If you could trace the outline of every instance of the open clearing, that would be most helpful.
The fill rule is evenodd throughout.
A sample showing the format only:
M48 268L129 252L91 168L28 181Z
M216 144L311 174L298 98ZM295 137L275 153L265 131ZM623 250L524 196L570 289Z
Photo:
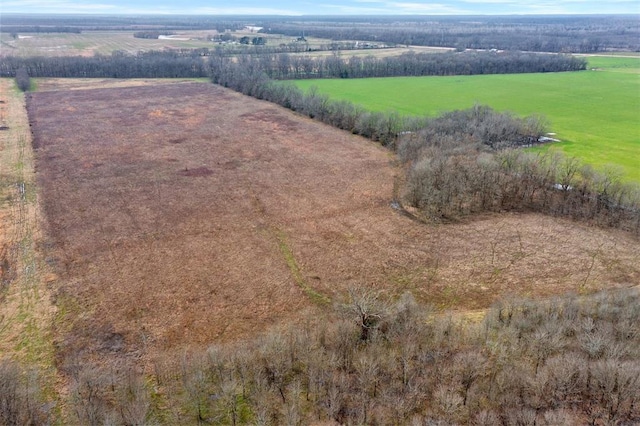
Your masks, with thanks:
M276 106L206 83L40 92L29 95L28 106L36 148L38 182L42 189L48 226L44 254L58 272L56 301L60 314L57 341L61 357L75 353L144 356L171 349L244 337L280 322L303 318L309 310L324 309L325 302L339 300L350 285L378 287L392 296L407 291L439 308L477 309L489 306L494 300L511 294L535 297L631 286L640 282L640 245L626 234L532 214L488 216L465 223L434 226L416 222L392 209L394 178L399 172L389 151L366 140L313 121Z
M208 32L204 31L186 31L177 33L184 38L191 38L190 40L168 39L149 39L135 38L133 35L135 31L86 31L79 34L71 33L24 33L14 39L9 33L0 33L0 42L2 42L1 56L5 55L20 56L92 56L96 54L110 55L115 51L123 51L134 54L140 51L186 48L201 48L206 47L213 48L214 44L204 39L208 34L216 34L213 30Z
M207 37L217 34L217 31L213 30L194 30L176 31L172 37L159 39L149 39L137 38L133 36L136 31L117 30L109 31L95 31L85 30L81 33L21 33L15 38L9 33L0 33L0 42L2 46L0 50L0 56L92 56L96 54L109 55L116 51L125 52L132 54L144 51L171 49L188 49L226 47L212 41L208 41ZM267 45L271 47L294 42L297 37L257 33L245 30L231 32L238 39L245 37L262 37L267 39ZM331 40L309 37L305 46L312 49L317 49L332 42ZM354 52L373 53L372 49ZM434 49L426 48L414 48L421 51ZM234 48L243 47L239 44L231 44ZM248 50L253 46L245 46Z
M541 114L549 119L552 130L562 142L554 145L568 153L600 167L610 164L621 166L629 179L640 182L640 76L640 58L589 57L590 67L597 70L570 73L524 74L435 77L413 77L358 79L304 80L295 83L303 89L315 86L335 99L343 99L362 105L368 109L379 111L396 110L402 114L415 115L435 115L441 112L471 107L475 104L485 104L502 111L512 111L520 115Z
M404 46L398 47L374 48L347 50L341 51L337 54L346 59L354 56L359 57L368 57L370 56L380 58L397 56L408 53L439 53L456 50L453 48L431 47L425 46ZM293 53L294 56L307 56L313 58L318 58L336 55L336 51L329 50L325 51L315 51L299 53Z

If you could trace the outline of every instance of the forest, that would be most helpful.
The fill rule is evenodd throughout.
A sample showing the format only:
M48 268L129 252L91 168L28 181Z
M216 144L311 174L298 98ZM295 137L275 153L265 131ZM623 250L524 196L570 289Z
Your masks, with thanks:
M355 22L350 17L339 20L330 17L320 21L299 19L283 20L279 22L266 21L261 24L267 29L263 31L295 36L303 33L317 37L340 40L368 40L405 45L414 45L477 49L490 49L559 52L573 52L590 53L615 50L640 51L640 32L635 17L627 16L593 16L539 17L534 16L514 17L464 17L390 17L374 20L363 18Z
M405 54L391 58L359 57L344 58L337 56L316 59L285 54L243 54L238 58L207 49L195 49L183 51L152 51L131 55L121 52L115 52L109 56L99 55L91 57L6 57L0 65L0 77L14 77L17 70L25 68L30 77L97 78L178 78L209 77L223 72L224 67L232 67L234 73L257 69L268 78L280 79L325 78L353 78L407 76L496 74L517 73L578 71L586 69L586 60L564 55L550 55L526 53L492 52L470 52L427 54ZM235 64L236 60L243 62L239 70ZM206 62L203 57L211 57Z
M125 364L102 369L74 363L66 364L72 383L69 402L74 421L86 425L176 423L205 425L210 424L298 425L324 421L333 424L405 424L428 425L460 424L487 425L633 424L639 420L640 370L638 363L638 291L603 293L584 298L566 297L547 301L509 300L495 304L479 324L463 324L417 303L408 293L396 301L385 300L377 292L354 288L344 302L335 306L321 324L309 324L273 332L251 341L228 345L212 345L204 352L186 352L179 357L156 359L152 383L137 373L134 366ZM42 396L33 377L25 376L13 362L4 359L0 363L0 420L5 424L43 424L52 421L51 408L38 402ZM157 403L168 397L175 408L162 415L157 409Z
M135 55L130 55L123 52L116 52L108 56L98 55L90 57L29 57L25 58L11 57L5 57L0 65L0 75L7 77L15 76L17 70L25 70L29 77L95 78L196 78L209 76L206 63L202 60L200 51L178 52L146 52Z
M635 16L624 15L542 16L345 16L320 17L246 16L216 17L212 16L121 16L85 16L81 19L71 16L45 16L3 14L0 18L0 31L12 33L58 31L70 32L104 30L145 30L164 31L213 29L221 33L240 29L247 25L261 26L263 33L280 34L296 37L312 36L339 42L358 40L403 45L437 46L464 49L490 49L577 53L589 53L611 51L640 51L640 30Z
M146 15L132 16L84 15L80 17L72 15L24 14L7 14L3 13L0 17L0 32L10 33L25 32L71 32L94 31L123 30L156 30L163 31L204 29L221 31L242 29L247 23L247 17L194 16L179 15L175 16L150 16Z
M362 58L357 56L343 57L337 55L314 59L307 57L287 55L268 56L264 55L243 57L243 62L250 68L257 66L271 79L338 78L355 78L415 76L471 75L577 71L586 69L586 59L562 55L546 55L516 52L475 52L424 53L406 53L398 56L378 58L371 56Z

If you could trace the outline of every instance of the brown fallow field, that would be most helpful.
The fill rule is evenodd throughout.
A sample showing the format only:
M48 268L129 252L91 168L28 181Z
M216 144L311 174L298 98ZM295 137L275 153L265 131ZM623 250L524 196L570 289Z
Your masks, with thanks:
M454 224L423 224L393 208L394 184L401 172L390 152L372 142L316 122L279 107L206 83L187 83L41 92L28 95L28 108L36 149L38 178L47 219L47 238L42 248L49 264L54 265L58 276L54 284L59 315L56 327L58 349L61 361L73 354L101 357L128 355L144 358L175 349L247 337L278 323L303 320L332 302L342 300L349 286L375 287L391 297L408 291L439 309L469 310L486 308L496 300L513 295L539 297L633 286L640 281L640 244L627 234L533 214L492 215Z

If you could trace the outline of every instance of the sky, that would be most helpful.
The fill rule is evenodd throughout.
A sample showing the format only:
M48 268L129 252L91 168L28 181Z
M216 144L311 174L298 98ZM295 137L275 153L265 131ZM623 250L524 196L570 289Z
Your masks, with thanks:
M640 14L640 0L436 0L432 2L423 1L363 0L274 0L270 1L258 0L237 0L233 1L211 0L0 0L0 13L62 13L101 14L105 15L122 14L211 15L475 15L548 14Z

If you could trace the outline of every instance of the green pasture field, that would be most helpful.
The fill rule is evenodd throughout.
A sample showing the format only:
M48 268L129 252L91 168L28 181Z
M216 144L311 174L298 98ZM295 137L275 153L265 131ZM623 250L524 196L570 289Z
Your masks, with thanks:
M640 71L640 56L632 57L628 56L624 57L620 56L593 56L587 57L588 61L589 69L613 72L625 72L638 74Z
M370 110L381 111L395 110L406 115L436 115L441 112L471 107L475 104L485 104L501 111L511 111L519 115L541 114L549 120L551 129L562 142L550 145L560 147L563 151L599 168L612 164L622 167L626 178L640 182L640 58L616 57L589 57L589 70L581 72L439 77L413 77L358 79L302 80L295 83L304 90L314 86L334 99L349 100Z

